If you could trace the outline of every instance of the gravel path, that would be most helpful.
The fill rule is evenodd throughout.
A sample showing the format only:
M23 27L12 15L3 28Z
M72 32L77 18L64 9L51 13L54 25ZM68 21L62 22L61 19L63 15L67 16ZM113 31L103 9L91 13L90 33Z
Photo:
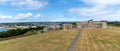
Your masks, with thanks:
M68 48L68 51L75 51L75 48L77 44L80 37L81 32L82 34L82 28L72 43L73 44L69 47L71 48Z

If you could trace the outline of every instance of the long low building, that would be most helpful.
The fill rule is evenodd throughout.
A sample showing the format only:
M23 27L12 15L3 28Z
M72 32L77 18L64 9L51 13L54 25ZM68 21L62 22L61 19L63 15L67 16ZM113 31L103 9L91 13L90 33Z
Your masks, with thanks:
M93 19L86 22L83 22L77 23L77 28L106 28L107 27L107 23L104 21L93 21Z
M76 29L87 28L106 28L107 26L107 22L103 21L93 21L93 19L90 19L92 20L88 20L87 22L82 22L76 23ZM63 29L66 30L70 30L74 29L72 24L64 24Z

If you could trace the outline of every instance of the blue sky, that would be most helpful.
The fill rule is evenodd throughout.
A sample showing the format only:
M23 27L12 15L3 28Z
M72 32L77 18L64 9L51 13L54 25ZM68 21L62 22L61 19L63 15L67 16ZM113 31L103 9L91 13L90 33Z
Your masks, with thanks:
M52 22L56 22L71 21L69 22L74 21L87 21L85 20L93 19L97 21L101 20L116 21L120 21L120 0L0 0L0 21L1 23L8 22L48 22L48 21Z

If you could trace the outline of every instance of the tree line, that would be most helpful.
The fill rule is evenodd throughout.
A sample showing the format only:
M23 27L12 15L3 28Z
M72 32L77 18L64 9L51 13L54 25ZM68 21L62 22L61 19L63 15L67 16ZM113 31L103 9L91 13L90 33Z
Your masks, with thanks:
M19 29L14 29L2 32L0 32L0 38L3 38L15 36L22 35L28 32L28 31L35 30L41 30L45 27L44 26L40 26L36 28L29 28L23 29L17 28Z
M107 24L111 26L115 26L120 27L120 22L116 21L112 22L107 22Z

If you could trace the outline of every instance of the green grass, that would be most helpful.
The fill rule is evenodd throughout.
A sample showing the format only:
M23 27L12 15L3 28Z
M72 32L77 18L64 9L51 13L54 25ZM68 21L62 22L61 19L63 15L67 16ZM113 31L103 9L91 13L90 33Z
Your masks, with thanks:
M2 41L0 41L0 51L66 51L71 44L74 39L78 33L80 31L76 30L70 30L68 31L52 31L50 32L37 34L23 37L13 39Z

